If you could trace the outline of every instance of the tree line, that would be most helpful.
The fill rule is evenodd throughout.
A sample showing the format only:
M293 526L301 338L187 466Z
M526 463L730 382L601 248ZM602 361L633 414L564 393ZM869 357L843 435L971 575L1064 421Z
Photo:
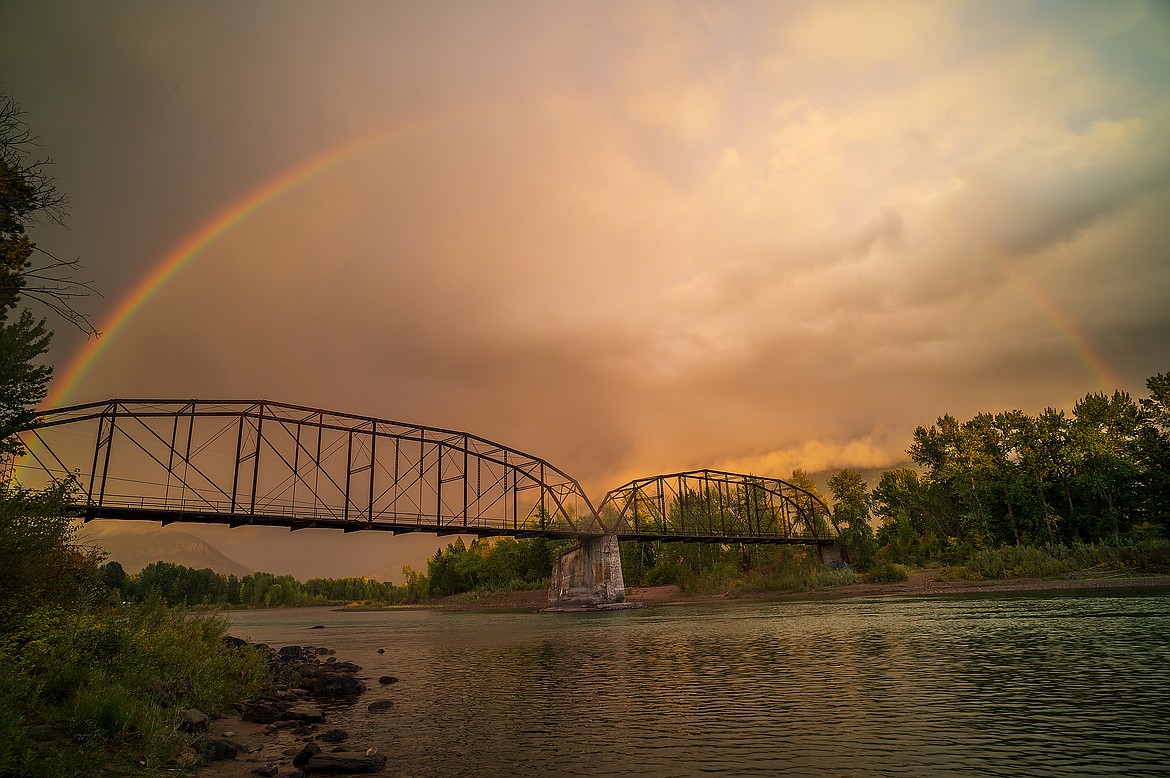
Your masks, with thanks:
M206 605L250 607L272 607L371 602L394 604L414 603L429 596L445 596L471 591L498 591L547 587L555 555L571 543L552 541L543 538L525 539L502 538L494 541L474 540L469 546L460 538L428 559L425 574L405 566L406 583L401 586L364 577L325 578L315 577L302 582L292 576L258 572L241 577L219 573L207 568L197 569L162 561L152 563L136 574L128 574L118 562L110 561L100 567L100 580L128 603L159 601L171 606L192 607Z
M881 521L873 543L889 557L913 563L954 554L961 549L1082 544L1165 538L1170 525L1170 375L1162 373L1146 380L1149 396L1136 400L1126 392L1090 393L1076 403L1070 413L1050 407L1033 416L1018 410L978 414L964 422L945 414L934 425L917 427L907 453L917 468L898 468L884 471L872 492L850 472L831 482L837 516L866 522L871 513ZM863 555L877 553L872 545L862 549Z

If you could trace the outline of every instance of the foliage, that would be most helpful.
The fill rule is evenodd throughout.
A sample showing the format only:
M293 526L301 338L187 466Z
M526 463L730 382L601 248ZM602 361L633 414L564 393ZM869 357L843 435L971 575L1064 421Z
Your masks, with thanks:
M74 526L61 509L68 501L69 487L58 483L39 493L8 485L0 489L0 584L0 665L6 669L0 685L0 774L49 776L109 773L155 775L190 746L190 738L176 730L177 711L192 705L210 713L221 710L243 697L263 692L267 683L266 656L250 649L229 649L223 642L227 622L214 617L185 615L165 608L160 601L128 607L120 604L120 594L108 584L126 576L115 563L99 568L100 553L73 544ZM49 739L30 736L30 725L49 727Z
M803 547L735 545L716 546L711 544L626 541L621 544L622 565L627 586L649 586L675 584L684 592L691 594L723 594L736 591L807 591L856 582L856 576L851 569L834 570L821 563L818 554Z
M75 527L72 519L65 515L64 507L70 503L71 487L65 483L57 483L41 491L28 491L13 483L0 483L0 618L10 617L12 613L31 608L43 602L81 602L89 604L106 597L107 593L94 576L94 566L100 559L99 551L74 544Z
M1071 414L1050 407L1034 417L1017 410L995 414L982 413L964 422L945 414L933 426L916 428L908 453L922 472L905 469L886 471L873 493L874 510L884 523L876 535L884 556L892 561L919 562L932 557L958 563L975 551L1002 546L1038 546L1083 543L1116 542L1140 525L1165 535L1170 528L1170 412L1170 378L1161 373L1146 381L1151 395L1136 402L1126 392L1088 394L1074 405Z
M494 541L474 540L469 547L460 539L435 553L427 564L427 593L432 596L442 596L474 591L491 592L540 588L549 586L554 557L566 545L542 538L524 539L501 538Z
M869 521L873 499L869 492L864 478L856 471L844 469L829 478L829 486L833 496L833 517L839 529L841 540L849 560L858 570L867 571L873 563L878 547Z
M946 566L939 572L943 578L960 578L972 580L987 580L1020 577L1048 577L1070 574L1089 577L1114 572L1130 572L1146 574L1170 574L1170 541L1158 539L1130 539L1113 543L1058 545L1046 547L1023 547L1007 546L976 551L961 564Z
M887 561L883 561L876 564L868 573L867 578L870 582L879 583L896 583L908 580L909 576L909 571L905 566Z

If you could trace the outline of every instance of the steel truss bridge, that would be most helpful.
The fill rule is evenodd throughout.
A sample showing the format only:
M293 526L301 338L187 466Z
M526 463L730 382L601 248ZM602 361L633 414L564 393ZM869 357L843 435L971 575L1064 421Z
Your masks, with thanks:
M468 433L267 401L149 400L115 399L40 412L21 438L29 452L18 465L21 484L34 487L51 479L72 479L77 497L73 508L85 519L115 519L288 527L468 535L589 539L614 534L620 539L734 543L832 544L839 536L827 506L813 494L783 480L707 470L676 473L633 481L608 493L597 509L574 478L546 461Z

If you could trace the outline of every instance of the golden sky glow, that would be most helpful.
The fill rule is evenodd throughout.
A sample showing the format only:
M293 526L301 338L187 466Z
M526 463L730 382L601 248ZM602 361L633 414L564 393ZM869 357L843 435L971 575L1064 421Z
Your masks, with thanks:
M1160 2L1062 2L647 3L425 2L5 3L0 12L0 87L21 102L72 201L70 230L40 229L34 237L57 254L80 257L102 296L85 303L100 324L168 254L229 207L309 161L372 137L384 138L265 202L199 252L115 334L66 400L73 403L122 396L265 398L474 432L544 457L578 477L593 496L634 477L707 466L785 477L793 469L881 468L901 463L913 429L942 414L1068 406L1087 392L1120 387L1141 395L1145 377L1170 369L1170 9ZM60 375L86 343L60 323L52 357Z

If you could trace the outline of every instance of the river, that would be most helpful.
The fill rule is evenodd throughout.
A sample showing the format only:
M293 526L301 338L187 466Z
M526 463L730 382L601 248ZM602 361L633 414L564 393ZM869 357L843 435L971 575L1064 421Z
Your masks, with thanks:
M726 775L1170 775L1170 591L1145 591L1078 594L1071 592L924 598L883 598L796 602L738 601L583 614L491 613L406 610L351 612L317 609L238 611L227 613L236 635L272 645L325 645L360 665L369 690L358 703L329 708L329 725L348 729L354 743L374 746L390 757L388 772L417 776ZM368 713L369 701L392 699L389 713ZM376 678L389 674L400 682L380 687Z

